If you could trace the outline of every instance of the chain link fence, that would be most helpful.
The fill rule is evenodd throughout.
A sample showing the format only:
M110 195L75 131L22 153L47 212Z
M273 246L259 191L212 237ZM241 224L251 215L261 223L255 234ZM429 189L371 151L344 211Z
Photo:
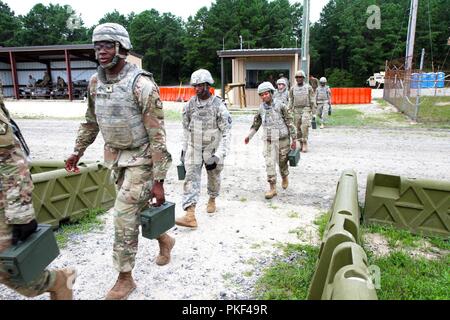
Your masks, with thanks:
M417 121L430 120L429 115L441 111L445 108L450 108L450 71L428 72L415 69L406 71L404 68L399 68L395 67L387 67L384 86L383 98L412 119ZM431 122L439 122L437 118Z

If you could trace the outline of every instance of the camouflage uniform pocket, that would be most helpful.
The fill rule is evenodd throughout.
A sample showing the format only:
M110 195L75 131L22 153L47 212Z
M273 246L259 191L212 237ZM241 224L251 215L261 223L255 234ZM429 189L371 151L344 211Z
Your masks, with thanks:
M7 123L1 120L0 121L0 147L9 147L14 145L14 138L11 126Z
M128 125L124 124L119 124L111 125L101 124L101 131L106 144L119 149L125 149L131 146L133 141L133 137L130 129Z
M150 192L152 184L151 171L144 169L148 166L140 166L138 167L130 167L126 168L124 179L117 196L121 201L130 204L137 204L148 201L150 197Z

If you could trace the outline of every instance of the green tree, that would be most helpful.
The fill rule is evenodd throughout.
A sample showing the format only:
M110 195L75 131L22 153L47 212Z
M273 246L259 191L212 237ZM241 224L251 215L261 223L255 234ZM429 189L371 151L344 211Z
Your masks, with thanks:
M40 45L51 45L72 43L89 42L87 29L83 27L83 22L80 18L79 21L80 25L75 28L69 28L67 23L69 19L75 12L67 5L62 6L50 4L47 7L39 3L32 8L27 15L21 17L23 27L18 34L18 38L21 45L27 46Z
M240 35L243 40L243 49L293 47L296 45L296 36L300 35L301 8L299 4L291 5L288 0L276 0L272 1L264 0L218 0L212 4L210 9L203 7L193 17L189 17L186 26L186 35L184 42L186 53L184 60L185 64L191 71L201 67L209 69L217 77L220 73L220 64L217 55L217 50L240 48Z
M17 45L17 40L15 36L20 29L20 22L19 18L15 16L14 12L10 9L8 5L0 1L0 46L13 46Z
M180 18L168 13L160 15L158 11L153 10L147 10L135 16L130 25L129 31L134 51L144 55L144 68L155 74L155 79L161 84L177 83L181 77L182 58L184 53L182 41L184 34L183 22Z
M131 23L135 16L135 12L131 12L127 17L119 12L115 9L114 11L107 13L99 20L98 24L107 23L117 23L121 25L126 29L128 30Z

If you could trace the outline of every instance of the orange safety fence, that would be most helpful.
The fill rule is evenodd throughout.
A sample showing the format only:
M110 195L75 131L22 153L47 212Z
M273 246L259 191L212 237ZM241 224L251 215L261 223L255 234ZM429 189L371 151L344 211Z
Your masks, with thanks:
M160 99L163 101L181 101L185 102L189 100L191 97L195 95L195 89L192 87L160 87ZM215 89L214 88L210 88L210 92L214 95Z
M372 97L372 88L331 88L332 95L332 99L331 104L365 104L371 103Z

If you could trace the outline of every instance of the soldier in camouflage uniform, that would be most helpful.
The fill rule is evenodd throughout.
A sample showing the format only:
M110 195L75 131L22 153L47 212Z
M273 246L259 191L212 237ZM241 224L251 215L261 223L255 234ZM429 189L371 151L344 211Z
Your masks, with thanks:
M317 88L316 93L316 101L318 109L317 110L317 114L321 119L321 123L320 128L323 129L325 124L327 123L329 110L331 101L331 91L328 85L326 85L327 81L326 77L321 77L319 81L321 85Z
M7 110L4 105L2 97L0 95L0 252L4 251L19 241L23 241L37 229L37 225L32 200L33 185L25 152L28 148L23 149L19 139L14 135L13 130L14 123L11 119ZM72 285L76 277L76 273L74 269L46 270L36 279L25 285L15 283L0 263L0 282L19 293L28 297L34 297L49 291L51 300L72 300Z
M96 73L90 79L88 90L88 106L86 114L86 122L80 125L73 153L66 162L66 171L78 171L76 164L88 146L92 144L100 131L105 142L104 151L105 165L113 170L117 191L117 196L114 206L114 215L115 237L113 251L114 268L119 272L118 280L112 289L107 294L106 299L126 299L136 286L132 277L132 270L135 264L135 257L137 252L140 221L139 213L148 206L150 201L156 198L156 207L165 202L163 183L172 161L171 156L166 147L166 133L164 127L164 115L158 87L154 81L152 74L140 69L125 61L128 51L132 48L127 31L120 25L113 23L106 23L95 27L93 34L94 49L100 65ZM170 253L176 240L165 233L158 237L160 251L155 264L164 265L170 262Z
M201 171L204 162L208 178L207 187L209 198L207 206L207 213L213 213L217 210L215 200L219 193L224 160L228 152L231 136L231 128L232 120L223 99L210 93L210 87L214 82L209 70L199 69L191 75L191 84L195 89L196 93L185 106L183 112L183 126L184 134L181 160L186 166L186 176L184 184L184 193L182 203L183 209L187 211L183 217L176 219L176 224L182 226L193 228L197 228L197 222L195 216L195 209L200 195L201 177Z
M309 130L310 125L311 127L311 121L314 116L315 119L316 108L314 91L311 86L305 83L305 73L301 70L296 72L295 77L297 83L290 88L289 95L289 108L294 115L294 121L297 131L297 137L302 147L302 152L307 152L307 145Z
M245 139L245 144L248 144L251 139L262 125L264 130L263 138L265 142L264 155L266 163L267 179L270 185L270 189L265 195L265 199L270 199L277 195L276 186L276 164L278 163L279 168L282 179L282 188L287 190L288 184L289 167L288 162L288 154L291 148L296 149L296 129L293 123L292 115L285 104L272 98L276 89L268 82L264 82L258 86L258 93L262 100L257 114L254 119L249 135ZM292 143L289 142L291 137Z
M289 101L289 97L288 86L287 82L285 78L281 78L277 80L277 89L273 96L274 101L275 100L279 100L279 101L287 106Z

